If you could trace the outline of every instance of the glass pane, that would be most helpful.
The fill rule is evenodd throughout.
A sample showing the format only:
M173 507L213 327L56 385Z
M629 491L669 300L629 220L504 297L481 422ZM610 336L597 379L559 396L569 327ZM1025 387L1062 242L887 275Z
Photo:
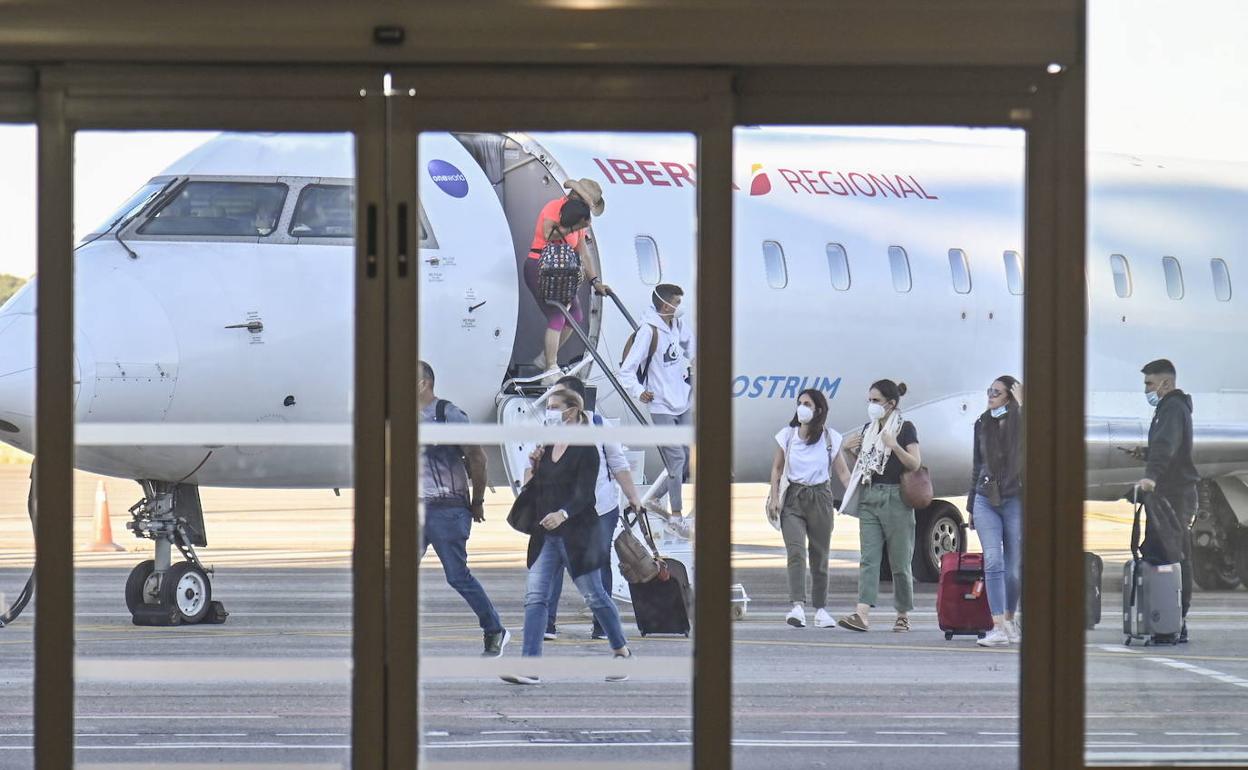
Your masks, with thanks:
M696 357L696 142L691 135L562 132L500 133L423 133L418 145L420 199L441 246L422 250L420 263L421 457L420 670L423 767L520 762L569 767L655 767L689 766L691 759L691 618L695 519L692 379ZM630 572L611 543L629 542L648 553L644 523L670 568L670 580ZM633 502L643 502L646 513L635 521L625 513ZM754 240L753 266L758 271L759 239ZM450 190L439 176L463 180Z
M960 249L950 249L948 253L949 262L954 289L956 293L965 294L971 292L971 280L968 261L965 252Z
M662 273L657 244L650 236L636 236L635 241L635 248L637 256L639 276L643 284L650 285L657 285L662 278Z
M827 258L831 282L834 288L839 291L845 291L850 288L851 280L847 254L843 246L835 243L829 243L826 247Z
M909 292L912 286L912 279L909 260L906 251L898 246L889 246L888 253L894 291L902 293Z
M76 762L170 768L193 763L346 765L350 756L352 613L352 379L354 356L353 218L354 138L349 134L131 132L79 132L75 138L75 224L113 223L105 237L82 233L74 255L76 325L76 516L80 547L76 555Z
M788 283L788 271L782 246L777 241L763 241L763 248L764 263L768 285L774 289L781 289L786 287Z
M1226 302L1230 300L1232 295L1230 278L1228 266L1224 260L1214 258L1211 262L1211 267L1215 291L1215 295L1218 301Z
M1173 257L1165 257L1162 259L1165 276L1167 294L1171 300L1181 300L1184 295L1184 285L1181 267L1177 259Z
M1098 556L1102 574L1089 576L1090 597L1100 588L1101 619L1085 636L1085 759L1093 766L1248 766L1248 666L1244 642L1248 613L1248 479L1243 472L1248 463L1248 386L1239 352L1244 348L1245 328L1226 268L1238 270L1244 246L1243 180L1236 172L1248 159L1242 128L1248 107L1242 85L1248 54L1239 44L1248 8L1236 3L1198 2L1177 15L1159 5L1088 4L1088 267L1092 280L1107 285L1105 253L1135 248L1138 311L1131 313L1105 293L1094 293L1088 322L1086 382L1087 499L1084 510L1084 549ZM1141 561L1133 556L1134 488L1147 478L1156 489L1143 499ZM1193 268L1192 296L1186 296L1184 268ZM1178 50L1200 51L1194 56L1172 56Z
M0 697L5 704L0 722L0 762L4 767L33 768L33 622L37 601L32 592L31 576L34 566L33 510L30 505L35 396L35 299L33 290L36 265L37 200L36 187L37 131L32 125L0 125L0 194L0 208L10 217L0 247L0 442L0 491L5 502L0 519L0 645Z
M1120 254L1113 254L1110 259L1115 291L1118 297L1123 298L1129 298L1132 293L1132 286L1130 270L1126 257Z
M1009 292L1001 268L982 270L970 295L949 290L970 290L969 265L962 248L907 248L899 233L919 244L946 238L990 255L1021 249L1024 235L1024 149L1022 132L999 130L839 127L748 127L735 131L735 168L759 166L776 181L765 194L736 193L735 206L733 553L734 613L734 768L765 770L781 767L1017 767L1020 633L1005 617L1027 624L1018 604L1020 563L1022 410L997 377L1022 377L1022 299ZM763 232L785 242L792 281L784 293L767 291L756 262ZM886 453L882 430L930 476L933 499L901 502L901 454ZM848 252L865 256L839 294L827 291L822 261L834 277ZM861 169L906 169L905 173L853 172L851 185L837 186L848 156ZM943 564L951 609L938 610L937 587ZM991 219L965 218L986 200L995 200ZM899 407L878 421L869 400ZM965 529L972 488L975 530ZM974 692L951 709L950 692ZM800 244L825 242L826 258ZM968 549L960 570L956 553L961 542ZM981 570L988 551L992 576ZM984 451L985 440L1002 453Z

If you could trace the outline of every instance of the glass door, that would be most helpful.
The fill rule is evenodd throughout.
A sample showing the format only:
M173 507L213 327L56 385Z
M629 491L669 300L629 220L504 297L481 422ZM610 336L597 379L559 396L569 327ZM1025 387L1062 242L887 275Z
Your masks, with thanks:
M384 505L384 335L381 328L384 241L380 75L372 72L289 80L253 72L198 70L155 82L136 72L63 72L45 86L64 106L65 141L59 146L72 190L72 250L57 256L72 280L61 292L73 307L72 348L61 353L72 374L72 470L72 508L52 513L73 530L72 553L58 554L72 583L73 691L70 740L77 764L175 767L182 763L379 767L381 690Z
M714 425L727 426L726 399L707 397L703 378L718 389L716 346L704 330L725 328L714 278L732 269L727 259L705 253L708 241L727 221L705 217L708 145L699 141L717 85L713 79L511 73L483 78L411 71L394 74L389 166L394 245L390 324L392 435L390 634L404 662L391 669L391 760L436 768L503 761L561 766L612 765L624 751L643 767L689 767L698 756L697 663L712 662L728 617L707 620L700 607L719 598L702 591L727 562L714 536L729 480L706 437ZM660 121L645 94L677 107ZM577 103L551 95L583 94Z

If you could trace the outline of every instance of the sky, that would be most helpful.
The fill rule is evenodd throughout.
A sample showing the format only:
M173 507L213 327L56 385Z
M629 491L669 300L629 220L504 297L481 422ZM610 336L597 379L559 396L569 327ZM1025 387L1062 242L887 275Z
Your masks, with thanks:
M1248 29L1248 3L1241 0L1088 0L1088 149L1096 151L1248 162L1248 143L1241 138L1248 119L1248 48L1242 45L1242 30ZM75 237L79 237L104 219L146 180L214 134L180 132L79 133L75 159ZM29 277L35 266L35 133L33 127L0 125L0 211L6 212L8 223L0 232L0 272ZM910 133L937 139L955 134L920 130Z

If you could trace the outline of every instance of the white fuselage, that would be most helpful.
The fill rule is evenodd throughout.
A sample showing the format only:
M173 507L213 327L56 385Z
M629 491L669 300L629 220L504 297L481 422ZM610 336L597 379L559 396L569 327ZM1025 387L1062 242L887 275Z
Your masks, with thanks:
M798 389L818 386L830 397L830 426L846 431L862 426L869 383L886 377L909 385L902 407L916 427L939 494L964 493L969 477L971 426L984 407L984 391L998 374L1022 375L1022 295L1006 268L1025 241L1023 148L746 130L738 132L734 255L734 380L735 481L764 481L772 458L771 436L791 417ZM75 250L77 423L276 425L349 426L353 396L353 252L350 238L300 238L287 227L301 189L308 184L351 183L351 139L345 136L221 135L166 170L156 181L198 179L280 182L289 188L278 228L268 237L167 237L140 234L145 214L120 229L133 258L111 232ZM1196 404L1196 421L1220 442L1197 450L1203 473L1236 474L1248 461L1248 387L1231 338L1247 319L1240 296L1216 300L1209 260L1224 259L1232 281L1246 268L1235 247L1248 240L1243 175L1219 165L1093 157L1090 167L1088 297L1070 296L1088 307L1089 496L1109 495L1137 472L1112 446L1142 444L1152 412L1143 399L1139 367L1151 358L1171 357ZM438 390L480 422L494 419L495 397L512 360L518 313L532 299L519 278L507 214L484 171L453 135L424 135L421 145L421 353L438 371ZM686 288L684 306L698 334L727 332L697 327L695 145L687 135L554 134L530 136L568 177L599 180L608 206L592 230L604 277L638 316L659 280ZM189 436L185 445L144 446L120 440L80 447L76 464L86 470L135 479L189 480L207 486L350 487L350 452L347 444L238 444ZM0 417L19 429L0 438L29 450L32 409L32 361L34 292L28 287L0 310ZM596 306L599 349L616 362L630 330L613 308ZM1178 257L1186 284L1183 299L1169 299L1161 257ZM1131 266L1131 296L1116 293L1109 255L1125 254ZM600 412L623 417L618 398L600 387ZM970 288L954 280L964 253ZM639 237L657 248L657 261L639 252Z

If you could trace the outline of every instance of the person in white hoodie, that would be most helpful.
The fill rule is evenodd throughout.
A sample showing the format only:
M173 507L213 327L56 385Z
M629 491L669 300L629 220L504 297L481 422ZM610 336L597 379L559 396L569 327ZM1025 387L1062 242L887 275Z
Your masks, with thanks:
M681 305L684 290L674 284L658 284L651 295L653 307L648 308L621 365L620 380L631 396L648 406L652 422L656 425L692 425L693 413L693 366L696 351L692 330L682 317ZM683 518L682 486L690 458L688 446L670 446L658 448L668 475L667 488L671 513Z

